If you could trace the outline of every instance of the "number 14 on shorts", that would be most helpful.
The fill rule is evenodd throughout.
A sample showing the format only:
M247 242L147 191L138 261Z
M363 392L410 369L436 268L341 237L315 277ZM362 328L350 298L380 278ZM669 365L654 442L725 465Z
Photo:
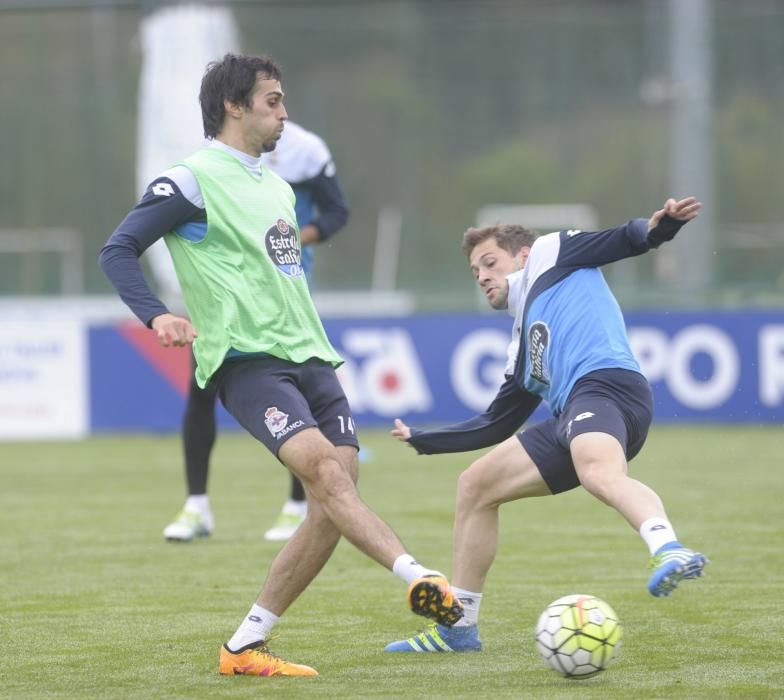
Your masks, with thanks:
M337 417L340 424L340 431L345 434L347 431L353 434L355 433L353 418L351 416L347 416L347 417L339 415Z

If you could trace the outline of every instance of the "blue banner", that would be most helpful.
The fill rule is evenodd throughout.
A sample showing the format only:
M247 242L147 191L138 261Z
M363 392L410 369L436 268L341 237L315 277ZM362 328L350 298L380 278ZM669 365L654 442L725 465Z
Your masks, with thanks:
M486 409L501 382L510 338L511 318L504 313L419 315L407 318L326 319L326 331L346 362L338 372L359 426L389 426L396 416L413 425L438 424L462 420ZM651 312L627 314L629 338L634 351L655 392L657 422L699 422L766 423L784 421L784 311L735 311L731 312ZM92 430L179 430L190 369L189 351L157 348L152 332L140 326L115 326L90 329ZM220 409L219 423L234 427L233 420ZM534 418L550 415L543 405Z

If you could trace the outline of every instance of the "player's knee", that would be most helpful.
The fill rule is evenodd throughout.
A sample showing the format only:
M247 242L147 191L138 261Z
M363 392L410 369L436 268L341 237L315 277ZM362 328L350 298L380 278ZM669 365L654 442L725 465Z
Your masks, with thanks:
M578 475L582 486L591 494L603 500L613 491L619 480L625 478L625 470L611 463L598 461L593 461L582 464L578 469Z
M324 457L314 464L306 477L308 485L315 498L321 502L326 503L341 499L348 494L352 494L356 492L355 482L347 469L338 460L331 457Z
M458 477L457 488L457 506L459 510L475 507L483 507L491 503L486 474L481 461L481 460L473 464Z
M346 470L355 485L358 483L359 473L359 466L358 451L352 447L338 447L337 449L340 462Z

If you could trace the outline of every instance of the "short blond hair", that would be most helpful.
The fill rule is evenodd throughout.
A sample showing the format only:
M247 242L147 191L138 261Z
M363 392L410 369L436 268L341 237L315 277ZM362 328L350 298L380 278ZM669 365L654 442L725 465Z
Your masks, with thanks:
M524 246L531 246L539 235L537 231L513 224L498 224L490 226L470 228L463 234L462 250L468 258L476 246L493 237L500 248L515 256Z

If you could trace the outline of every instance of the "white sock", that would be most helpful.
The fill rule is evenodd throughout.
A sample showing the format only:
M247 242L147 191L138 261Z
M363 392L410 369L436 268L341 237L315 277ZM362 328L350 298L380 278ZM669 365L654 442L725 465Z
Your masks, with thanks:
M267 639L271 630L279 618L279 617L254 603L248 614L232 637L227 643L228 648L233 651L237 651L243 647Z
M290 499L288 499L283 508L281 513L288 515L294 515L303 516L307 514L307 501L297 501Z
M187 498L184 509L190 512L194 512L202 515L206 515L210 513L210 508L208 496L204 494L202 495L191 495Z
M655 554L663 545L676 541L677 538L670 522L664 518L654 517L643 522L640 528L639 532L649 548L651 555Z
M426 568L417 563L411 555L407 553L399 556L395 561L392 570L394 574L402 578L409 584L421 576L432 574L439 575L444 575L437 571Z
M473 592L453 586L450 588L454 594L461 602L463 606L463 616L455 625L456 627L461 626L469 626L476 625L478 621L479 610L483 593Z

